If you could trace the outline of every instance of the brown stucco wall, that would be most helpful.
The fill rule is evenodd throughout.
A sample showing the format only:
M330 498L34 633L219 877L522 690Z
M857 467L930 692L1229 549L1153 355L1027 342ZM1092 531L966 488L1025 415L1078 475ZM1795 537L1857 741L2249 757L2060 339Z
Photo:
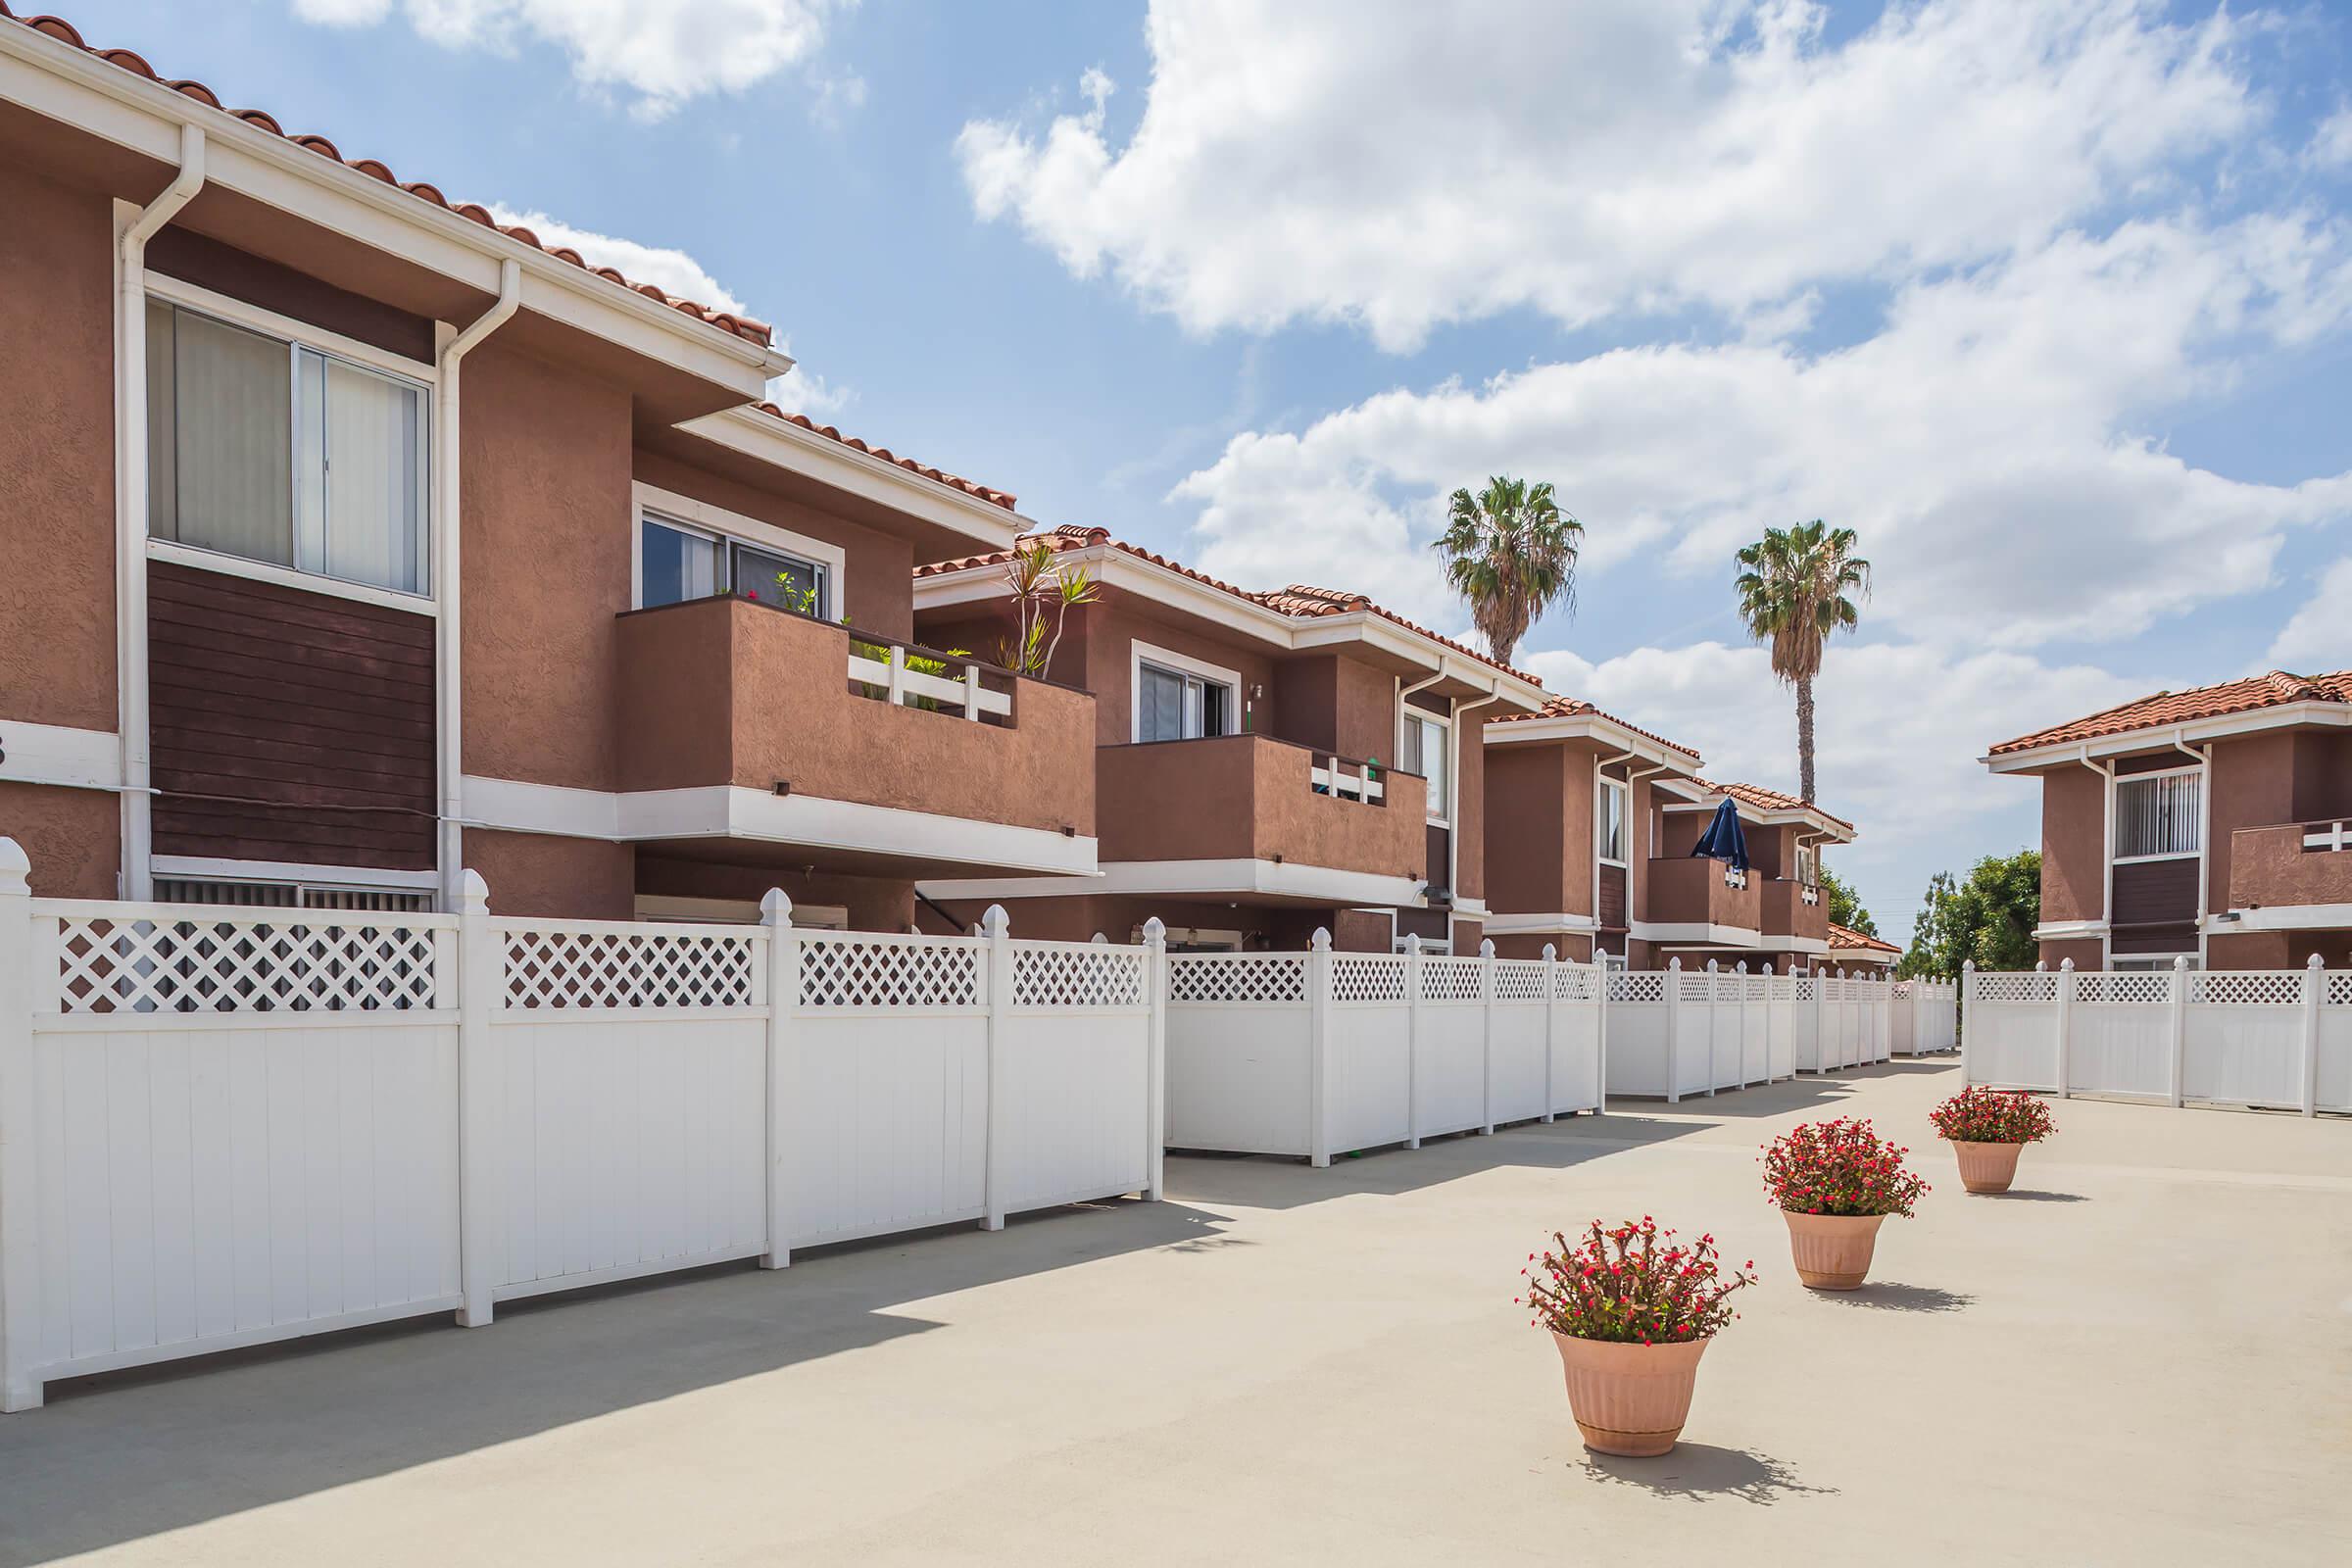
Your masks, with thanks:
M0 719L105 730L116 728L116 641L114 625L113 340L110 204L104 196L36 179L23 168L0 168Z
M1386 805L1369 805L1314 792L1309 782L1313 754L1306 748L1261 736L1238 736L1195 741L1102 747L1097 754L1101 795L1101 858L1105 861L1279 858L1291 862L1395 876L1424 876L1422 781L1410 774L1385 774Z
M2352 816L2352 735L2340 732L2299 732L2294 741L2291 811L2294 818L2304 822Z
M847 687L849 633L839 626L729 598L621 615L616 707L624 715L619 788L642 791L726 782L764 790L782 778L798 794L1086 835L1095 832L1094 702L1085 694L1035 681L1018 682L1011 728L974 722L956 713L925 711L858 696Z
M1583 813L1584 833L1574 833L1569 799L1579 784L1590 794L1590 766L1574 767L1563 745L1487 745L1485 801L1492 829L1486 837L1484 856L1490 907L1500 913L1592 912L1590 808ZM1580 878L1571 868L1581 860L1587 871Z
M504 348L495 334L466 358L463 373L464 769L471 774L597 790L615 788L614 624L631 596L631 400L627 390Z
M2101 942L2093 938L2044 941L2039 944L2040 959L2055 971L2069 957L2080 971L2102 968L2104 957Z
M852 930L905 932L914 920L913 882L904 879L814 873L778 867L720 863L639 852L636 866L636 891L643 894L760 902L770 889L781 889L795 905L841 906ZM938 934L936 919L924 926Z
M2249 908L2280 906L2352 904L2352 852L2307 852L2302 844L2307 830L2299 823L2282 826L2240 828L2227 840L2231 876L2225 895L2215 896L2216 906Z
M1133 644L1140 641L1234 671L1241 677L1240 703L1248 710L1249 727L1255 733L1283 735L1284 713L1271 660L1262 646L1239 635L1222 636L1154 612L1148 603L1118 590L1107 590L1101 601L1073 612L1072 621L1084 620L1083 635L1067 634L1054 672L1056 678L1083 685L1097 694L1097 740L1103 745L1125 744L1133 739L1132 689ZM1083 660L1078 671L1067 667Z
M851 625L888 637L912 638L911 579L912 544L781 495L705 471L668 457L640 449L634 456L636 479L844 549L844 604Z
M186 229L169 225L149 241L146 260L151 270L424 364L436 358L434 321L332 285L311 275Z
M1455 867L1451 884L1456 899L1484 899L1486 887L1487 752L1480 729L1492 707L1463 712L1454 722L1456 763L1459 775L1453 823Z
M2042 774L2043 806L2041 883L2041 917L2044 922L2099 919L2104 916L2106 858L2105 847L2105 783L2100 775L2081 766L2069 766ZM2094 962L2098 952L2095 942L2090 946Z
M629 918L633 911L634 847L592 840L466 828L463 834L466 865L484 877L491 910L498 914L575 918Z
M2230 907L2232 838L2239 828L2276 825L2295 820L2298 736L2289 731L2276 731L2221 742L2214 747L2212 774L2211 836L2207 856L2207 910L2218 911Z
M62 788L17 782L0 782L0 836L16 839L30 862L28 884L34 897L112 899L119 897L121 808L117 795L106 791Z

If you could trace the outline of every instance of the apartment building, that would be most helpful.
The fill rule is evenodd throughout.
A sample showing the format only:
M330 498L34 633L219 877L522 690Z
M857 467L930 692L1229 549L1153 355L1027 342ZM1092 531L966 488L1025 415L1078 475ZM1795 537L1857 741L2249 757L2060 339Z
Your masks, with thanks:
M1816 968L1831 952L1827 911L1818 881L1823 848L1854 838L1853 826L1790 796L1744 783L1714 784L1701 777L1699 754L1572 698L1557 697L1531 713L1494 717L1485 726L1490 817L1514 827L1489 845L1490 929L1505 956L1534 956L1545 944L1580 959L1598 955L1636 968L1656 968L1671 960L1773 965L1777 972ZM1723 802L1733 801L1742 825L1751 864L1743 872L1690 853Z
M1387 951L1411 935L1448 951L1475 951L1486 927L1489 802L1480 728L1493 711L1538 710L1546 698L1536 680L1347 592L1303 586L1253 592L1214 579L1095 528L1059 527L1037 534L1062 572L1087 576L1097 597L1068 611L1046 676L1095 693L1092 775L1099 808L1101 876L1089 882L1024 876L925 879L925 928L963 925L988 902L1005 901L1019 928L1038 935L1126 938L1152 914L1169 924L1172 944L1197 949L1299 949L1319 925L1346 951ZM1009 627L1011 551L1000 550L928 564L914 573L915 634L933 647L993 650Z
M906 929L917 880L948 875L1087 876L1095 871L1095 700L1081 689L910 650L914 564L1005 546L1027 526L1010 496L776 411L762 391L789 364L766 325L662 294L362 158L80 38L68 24L0 10L0 473L9 571L0 575L0 827L26 845L37 894L403 908L444 902L470 865L504 912L748 918L763 889L784 886L808 922Z
M2228 969L2295 968L2316 953L2331 967L2352 965L2352 670L2310 675L2275 670L2211 686L2156 694L1992 746L1982 761L1993 773L2038 778L2042 794L2040 951L2051 967L2071 958L2079 968L2161 968L2183 956L2194 966Z

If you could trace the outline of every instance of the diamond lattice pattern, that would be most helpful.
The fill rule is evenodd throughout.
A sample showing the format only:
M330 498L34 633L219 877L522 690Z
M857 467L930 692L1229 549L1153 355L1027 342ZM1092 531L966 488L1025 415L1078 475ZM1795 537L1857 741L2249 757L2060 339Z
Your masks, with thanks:
M64 1012L252 1012L430 1008L436 1003L433 931L375 925L279 924L225 920L154 921L69 917L59 925L58 1006Z
M519 1009L587 1009L748 1006L753 999L753 939L749 936L689 933L625 933L522 927L502 930L506 1005Z

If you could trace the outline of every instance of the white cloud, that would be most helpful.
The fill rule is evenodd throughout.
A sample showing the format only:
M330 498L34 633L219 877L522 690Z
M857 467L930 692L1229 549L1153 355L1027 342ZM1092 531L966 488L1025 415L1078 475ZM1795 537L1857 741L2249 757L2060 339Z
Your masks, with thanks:
M1360 322L1387 348L1412 347L1433 324L1531 306L1566 322L1698 303L1738 314L1782 306L1812 283L1973 262L2043 236L2119 192L2160 181L2169 161L2230 138L2257 113L2230 55L2239 23L2171 25L2157 0L1937 0L1893 7L1856 37L1826 43L1821 7L1798 0L1596 0L1564 25L1552 0L1467 0L1450 6L1401 5L1368 18L1361 0L1210 0L1180 6L1159 0L1146 24L1154 69L1139 122L1121 145L1107 129L1108 76L1087 73L1083 108L1036 130L1008 119L965 124L956 148L976 213L1010 220L1082 277L1107 271L1193 329L1268 329L1298 318Z
M1587 527L1587 579L1643 554L1727 600L1731 553L1765 527L1819 515L1858 529L1879 575L1871 620L1907 638L2009 645L2131 636L2160 618L2268 585L2285 527L2352 513L2352 474L2286 486L2241 481L2194 466L2133 432L2151 413L2232 384L2236 354L2340 327L2352 310L2352 233L2313 220L2264 218L2210 230L2180 221L2130 222L2102 240L2067 233L2010 262L1900 290L1876 336L1818 357L1760 342L1629 348L1501 375L1483 385L1387 391L1316 420L1301 432L1245 432L1174 493L1200 506L1194 556L1203 569L1251 583L1312 577L1319 563L1348 561L1352 584L1421 615L1453 615L1427 553L1446 493L1494 471L1550 479Z
M2352 667L2352 555L2336 560L2316 576L2317 590L2282 627L2267 655L2272 666L2306 674Z
M832 422L839 415L857 402L858 394L854 388L836 384L797 364L792 370L769 381L766 388L767 399L788 413L800 413L821 423Z
M545 245L574 248L590 265L617 270L633 283L651 283L672 295L735 315L745 314L748 307L690 255L681 249L650 246L632 240L578 228L538 211L523 211L489 203L492 215L501 225L519 225L530 229Z
M2339 169L2352 165L2352 105L2338 109L2318 127L2305 152L2306 161L2323 168Z
M590 87L622 89L635 95L631 110L642 118L660 119L689 99L715 91L739 92L812 55L821 44L827 20L856 0L292 0L296 14L306 21L332 25L373 25L400 11L420 35L448 49L478 47L509 53L525 39L553 45L568 56L576 79Z

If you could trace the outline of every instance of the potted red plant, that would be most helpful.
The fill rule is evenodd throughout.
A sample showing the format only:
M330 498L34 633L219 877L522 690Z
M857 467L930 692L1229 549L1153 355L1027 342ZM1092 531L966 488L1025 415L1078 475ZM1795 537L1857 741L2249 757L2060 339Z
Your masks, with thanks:
M1534 1310L1533 1325L1548 1329L1561 1357L1572 1412L1588 1448L1628 1457L1660 1455L1672 1448L1688 1416L1697 1366L1708 1341L1735 1317L1727 1298L1755 1280L1753 1274L1721 1266L1712 1235L1685 1247L1646 1216L1606 1228L1596 1219L1574 1247L1555 1232L1556 1250L1529 1256L1527 1304Z
M1965 1190L1978 1194L2005 1193L2013 1183L2023 1146L2048 1137L2055 1128L2046 1102L2028 1092L1970 1087L1936 1106L1930 1114L1936 1131L1953 1145Z
M1867 1119L1841 1118L1803 1125L1764 1147L1765 1187L1788 1223L1795 1266L1802 1284L1816 1290L1851 1290L1863 1285L1873 1256L1878 1230L1887 1214L1909 1215L1929 1185L1903 1165L1906 1150L1879 1137Z

